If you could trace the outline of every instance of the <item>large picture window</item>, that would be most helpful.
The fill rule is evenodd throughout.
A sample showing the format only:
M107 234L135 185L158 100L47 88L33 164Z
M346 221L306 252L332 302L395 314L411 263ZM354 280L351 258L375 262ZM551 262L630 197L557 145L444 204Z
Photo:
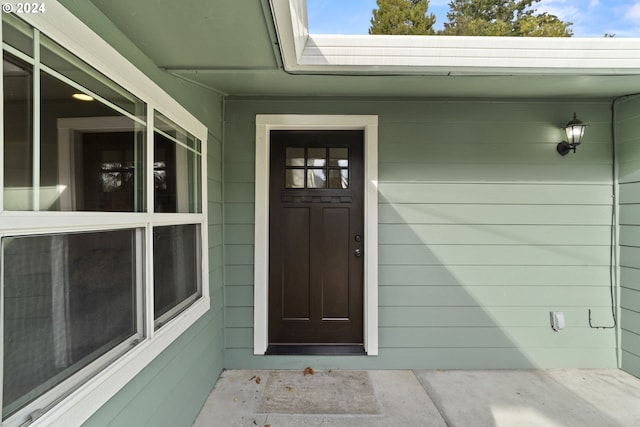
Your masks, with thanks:
M141 254L136 250L136 230L130 230L10 237L2 240L2 252L4 303L2 323L4 340L3 367L3 417L7 417L106 354L120 347L123 352L142 337L141 314L137 308L142 284L138 281Z
M97 399L107 399L94 382L103 381L112 395L192 324L209 308L206 265L206 210L203 201L205 167L202 160L206 150L201 141L206 137L206 128L142 76L143 87L155 87L151 92L135 93L137 85L125 86L115 79L125 63L109 73L86 60L12 14L2 14L3 79L2 94L4 112L1 145L0 241L1 371L2 389L0 396L3 426L22 426L63 408L85 414L75 419L80 425Z

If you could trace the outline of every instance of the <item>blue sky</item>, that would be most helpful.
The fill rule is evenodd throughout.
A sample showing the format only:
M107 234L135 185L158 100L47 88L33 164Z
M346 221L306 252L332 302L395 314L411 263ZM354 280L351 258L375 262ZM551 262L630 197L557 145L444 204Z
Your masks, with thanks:
M618 37L640 37L640 0L542 0L533 6L540 12L547 12L555 15L565 21L573 22L574 37L603 37L605 33L614 34ZM377 7L375 0L307 0L308 13L310 32L318 34L367 34L373 9ZM435 28L440 30L446 20L449 0L429 0L429 13L434 13L437 17Z

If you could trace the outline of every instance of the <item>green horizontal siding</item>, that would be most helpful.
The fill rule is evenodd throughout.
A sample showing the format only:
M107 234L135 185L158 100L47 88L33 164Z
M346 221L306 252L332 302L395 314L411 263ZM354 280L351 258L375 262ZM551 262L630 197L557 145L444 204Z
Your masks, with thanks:
M611 320L609 276L612 204L610 116L609 102L457 100L316 99L241 99L229 99L225 113L225 327L226 367L287 368L312 365L330 368L437 368L616 367L615 331L589 329L588 309L595 324L608 324ZM379 118L379 266L379 357L334 358L253 356L253 239L256 114L376 114ZM560 157L554 147L563 137L561 129L574 111L590 125L585 141L576 154ZM561 333L553 332L549 325L549 311L564 311L568 328Z
M517 245L436 245L429 246L423 245L391 245L381 244L379 250L379 265L491 265L495 266L514 265L563 265L567 266L598 265L609 265L609 246L576 246L538 245L533 246Z
M603 205L586 205L577 211L574 205L502 205L498 207L494 204L465 204L464 209L458 204L426 204L412 203L403 205L381 204L378 211L380 224L445 224L526 225L530 218L535 218L537 225L553 225L557 226L568 225L603 225L603 219L611 214L611 206ZM251 213L245 212L250 209L240 205L235 205L243 207L233 212L237 215L246 213L253 216L253 205L250 205Z
M615 126L620 188L619 202L620 242L620 292L621 312L620 319L622 356L622 369L640 377L640 181L640 97L624 99L618 103L616 110L617 121Z
M528 225L444 224L405 224L380 224L379 229L379 240L385 244L454 245L546 245L550 242L557 246L568 245L598 246L608 241L610 234L610 226L582 226L576 225L567 227L566 225Z
M515 265L511 266L503 265L498 268L492 265L380 265L379 270L379 285L431 286L459 285L468 288L478 286L507 286L511 287L528 286L540 287L547 286L562 288L572 286L600 286L609 280L609 267L588 265L580 267L572 266L561 266L537 265L529 266Z
M536 184L520 183L479 183L475 182L457 183L436 183L412 182L380 182L379 189L382 203L403 204L426 203L436 204L445 203L472 204L551 205L557 204L566 205L610 205L612 193L610 184L591 185L579 184L574 185L561 183L554 184L540 183ZM529 219L535 224L535 217Z
M571 307L597 306L607 301L609 294L609 288L604 286L595 289L587 288L573 287L570 294L561 286L556 285L543 287L537 286L484 286L466 287L453 285L443 286L411 286L393 285L391 286L379 286L379 296L386 306L416 306L433 307L490 306L509 307L513 306L524 307L550 307L554 306ZM625 297L624 291L621 296Z

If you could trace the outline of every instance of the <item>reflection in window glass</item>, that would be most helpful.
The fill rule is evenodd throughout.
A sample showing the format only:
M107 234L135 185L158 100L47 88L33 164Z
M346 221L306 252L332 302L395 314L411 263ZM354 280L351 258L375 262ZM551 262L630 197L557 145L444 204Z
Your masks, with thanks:
M145 104L134 96L42 35L41 58L46 65L40 75L40 106L39 141L35 141L38 150L34 150L33 94L33 67L5 51L3 57L4 100L4 209L9 210L101 211L135 212L145 210L144 177L144 132ZM17 49L32 54L32 28L17 19L3 14L4 42ZM79 93L97 94L99 98L90 102L80 101L71 97ZM111 170L116 163L122 164L115 170Z
M42 36L41 41L42 46L40 51L42 64L47 66L104 99L132 115L144 121L145 117L145 108L144 103L90 66L76 57L60 46L46 37Z
M304 148L294 147L286 147L286 166L304 166L305 160Z
M3 56L3 76L4 94L3 98L4 116L4 207L7 210L31 210L33 206L33 111L32 102L33 75L32 66L5 52Z
M136 270L135 230L120 230L116 231L4 238L2 244L4 299L3 325L4 331L3 414L5 418L125 341L138 335L136 304L137 287Z
M330 189L349 189L349 149L345 147L333 147L329 148L311 147L306 148L300 147L286 147L285 174L285 188Z
M348 173L348 169L330 169L329 172L329 188L334 189L348 189L349 187Z
M308 148L307 159L307 166L312 167L321 167L325 166L326 162L326 148Z
M144 211L144 126L97 100L89 102L73 99L74 88L43 72L41 76L41 163L40 210L124 212Z
M202 213L201 190L201 153L195 149L200 146L199 140L189 133L169 120L156 111L155 115L154 150L154 212L184 213Z
M304 169L287 169L286 172L285 188L304 188L304 173L305 173Z
M157 326L182 311L201 295L198 272L201 267L199 235L199 226L193 224L156 227L153 230L154 303L154 310Z
M327 180L326 175L326 171L323 169L307 169L307 188L326 188Z
M348 148L330 148L330 159L329 166L334 167L348 167Z

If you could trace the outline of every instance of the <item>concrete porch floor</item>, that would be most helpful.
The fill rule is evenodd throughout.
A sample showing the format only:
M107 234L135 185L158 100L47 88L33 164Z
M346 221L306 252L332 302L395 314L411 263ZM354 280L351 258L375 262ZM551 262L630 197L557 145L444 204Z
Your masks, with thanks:
M194 424L195 427L216 426L290 427L297 426L450 426L468 427L495 426L593 427L614 426L640 426L640 380L620 370L584 369L558 369L551 370L442 370L319 371L306 375L301 371L236 370L224 371Z

